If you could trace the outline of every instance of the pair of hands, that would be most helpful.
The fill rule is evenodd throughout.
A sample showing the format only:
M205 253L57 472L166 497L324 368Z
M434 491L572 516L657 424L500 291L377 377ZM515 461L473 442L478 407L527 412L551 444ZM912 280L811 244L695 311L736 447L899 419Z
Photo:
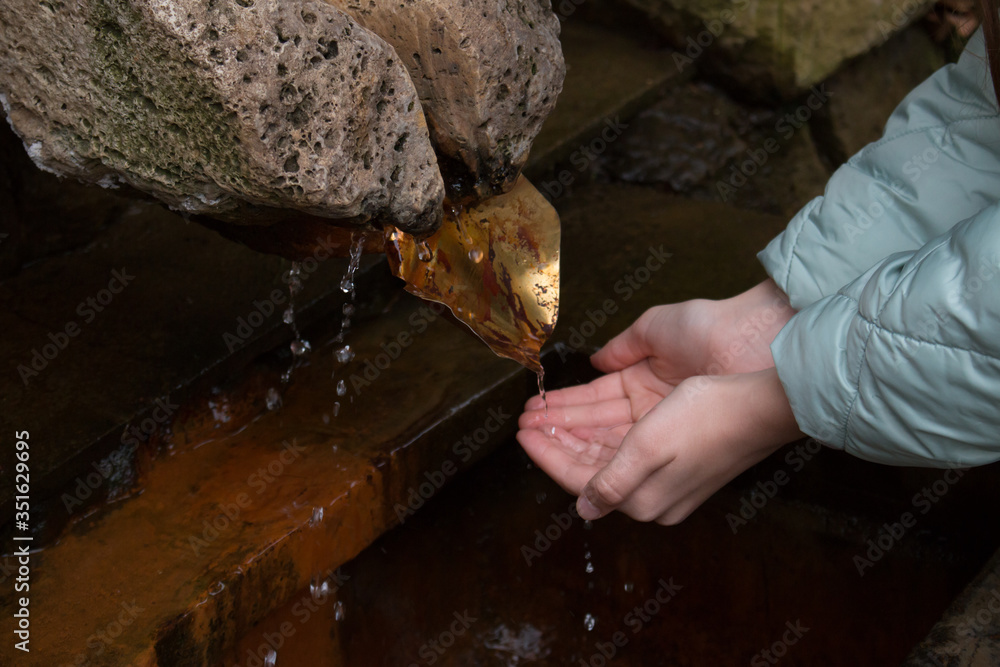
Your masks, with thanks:
M668 525L679 523L724 484L786 443L801 437L773 364L769 345L795 312L780 289L770 279L739 296L723 301L698 300L652 308L591 358L595 367L606 374L593 382L548 393L548 417L540 396L530 398L520 419L517 439L534 462L570 494L578 495L577 509L583 519L596 519L616 509L636 519Z

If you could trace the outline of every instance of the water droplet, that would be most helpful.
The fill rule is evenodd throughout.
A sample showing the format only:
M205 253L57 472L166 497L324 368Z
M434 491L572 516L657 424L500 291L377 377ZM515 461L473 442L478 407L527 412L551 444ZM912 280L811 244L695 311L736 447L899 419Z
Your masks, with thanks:
M342 601L337 601L334 607L334 612L335 620L340 621L344 619L345 614L344 605Z
M536 501L538 504L542 504L546 498L547 494L543 492L538 492L536 495Z
M585 560L590 560L592 556L590 551L586 551L584 556Z
M356 309L355 305L352 303L344 303L342 310L343 315L350 317L355 313Z
M292 375L292 368L287 369L281 376L281 380L283 384L287 384L290 380Z
M624 585L624 591L628 593L629 593L633 592L634 588L634 583L632 582L626 582Z
M268 389L266 396L266 405L269 410L273 411L279 409L282 405L282 399L277 389L272 387Z
M364 246L365 238L365 234L360 234L356 236L352 232L352 243L349 262L346 272L340 284L341 292L348 293L353 293L355 288L354 281L354 277L359 265Z
M342 363L346 363L350 361L354 358L354 353L349 344L344 346L336 350L335 355L338 362Z
M329 584L326 578L320 577L320 575L314 575L310 582L310 593L312 598L317 601L326 597L329 592Z
M338 416L340 411L341 405L338 401L333 404L333 416L336 417Z
M471 261L478 264L482 261L483 257L483 253L481 249L477 248L474 248L469 251L468 255Z
M584 527L587 531L591 529L593 525L591 520L585 520L584 523Z
M544 429L544 431L547 435L551 437L555 437L555 430L556 432L555 426L549 426Z
M343 396L347 394L346 382L342 379L338 381L336 388L336 392L338 396Z
M596 618L592 614L588 613L584 616L584 625L588 632L593 631L596 625Z
M594 572L594 568L593 563L588 561L586 564L585 571L587 574L591 574Z
M323 423L327 426L330 422L330 415L326 413L324 413L322 417Z
M276 652L273 648L269 648L263 662L264 667L275 667L276 663L277 656Z
M417 255L419 260L423 262L428 262L432 259L433 255L432 251L426 241L419 241L417 244Z
M322 507L314 507L309 523L312 527L318 524L323 520L324 511Z
M296 356L301 356L307 354L311 350L311 346L308 341L301 339L296 339L291 342L290 347L292 354Z
M283 316L282 318L284 323L288 324L292 324L294 321L294 310L291 306L283 312Z

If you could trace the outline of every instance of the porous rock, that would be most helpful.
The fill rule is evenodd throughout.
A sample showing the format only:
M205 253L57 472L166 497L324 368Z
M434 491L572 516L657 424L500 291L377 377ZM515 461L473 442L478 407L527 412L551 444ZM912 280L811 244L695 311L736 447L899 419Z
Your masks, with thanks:
M329 0L394 46L407 67L420 95L449 196L455 200L478 200L510 190L527 159L532 142L555 104L565 78L565 66L559 41L560 24L548 0Z
M443 187L417 94L406 70L390 46L331 5L315 0L5 0L0 30L0 99L11 123L38 167L109 187L126 184L155 196L175 209L243 224L272 222L276 211L297 211L346 224L388 221L410 231L426 231L439 224Z

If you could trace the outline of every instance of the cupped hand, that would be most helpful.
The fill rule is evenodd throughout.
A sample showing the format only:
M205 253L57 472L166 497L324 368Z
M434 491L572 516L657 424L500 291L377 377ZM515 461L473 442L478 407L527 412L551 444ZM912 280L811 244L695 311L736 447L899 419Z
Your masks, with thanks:
M801 436L774 369L724 376L687 378L675 386L658 379L653 372L641 364L605 376L589 384L551 393L548 419L542 410L528 410L521 418L518 440L535 463L571 494L578 495L578 510L584 519L595 519L617 509L640 521L655 521L666 526L678 523L727 482L786 443Z
M533 460L568 492L581 496L578 504L582 514L591 519L618 508L636 519L675 523L736 475L799 433L773 368L769 345L794 313L785 295L770 279L736 297L721 301L696 300L652 308L591 358L595 367L607 374L591 383L548 393L548 415L539 395L529 400L519 421L518 440Z

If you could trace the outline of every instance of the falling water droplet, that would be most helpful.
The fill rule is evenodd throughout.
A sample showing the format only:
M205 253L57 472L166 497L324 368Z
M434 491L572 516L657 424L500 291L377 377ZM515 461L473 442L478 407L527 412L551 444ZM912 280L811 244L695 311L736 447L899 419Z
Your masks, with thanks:
M365 234L360 234L356 236L352 232L352 242L348 267L340 285L342 292L347 293L353 293L355 288L354 281L354 277L359 265L365 242Z
M354 358L354 353L349 344L344 346L336 350L335 355L338 362L343 363L347 363Z
M591 520L585 520L584 523L584 529L589 530L591 529L593 525Z
M333 404L333 416L336 417L338 416L340 411L341 405L338 401Z
M293 297L302 289L301 273L301 264L298 262L293 262L288 275L288 282L290 293Z
M320 600L326 597L329 592L329 584L327 580L319 575L315 575L311 578L310 585L310 591L311 597L315 600Z
M624 588L625 592L630 593L634 590L634 583L632 582L627 582L624 584Z
M272 387L268 389L266 396L266 405L269 410L273 411L279 409L282 405L282 399L277 389Z
M342 308L342 312L344 316L351 317L355 313L356 309L355 305L352 303L345 303Z
M335 620L340 621L344 620L345 613L344 606L342 601L337 601L334 607L334 614Z
M468 255L471 261L478 264L482 261L483 257L483 253L481 249L477 248L474 248L469 251Z
M547 420L548 414L548 406L546 393L544 385L544 369L537 372L537 377L539 392L544 404L544 415Z
M590 560L592 556L590 551L586 551L584 555L585 560Z
M584 618L584 625L588 632L593 631L596 625L596 619L591 613L587 613Z
M311 350L311 346L309 342L301 339L296 339L291 342L290 347L292 354L296 356L301 356L307 354Z
M588 574L592 574L594 571L594 567L592 562L588 561L586 564L585 568L585 572Z
M276 663L277 655L275 649L269 648L265 657L264 662L264 667L275 667Z
M318 524L323 520L324 511L322 507L314 507L309 523L312 527Z
M338 381L336 388L336 394L339 396L343 396L347 394L346 382L342 379Z
M288 307L283 313L282 319L284 323L289 324L294 324L294 310L292 307Z

